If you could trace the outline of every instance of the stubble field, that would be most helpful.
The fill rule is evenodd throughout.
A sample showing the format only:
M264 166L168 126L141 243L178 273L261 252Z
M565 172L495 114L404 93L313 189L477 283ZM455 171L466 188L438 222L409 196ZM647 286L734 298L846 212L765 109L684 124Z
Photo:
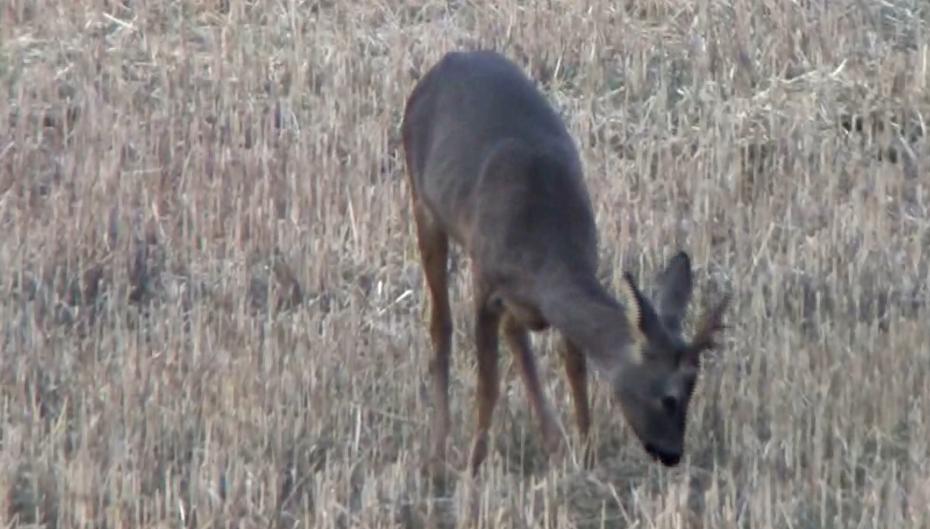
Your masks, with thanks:
M481 527L925 528L930 526L930 185L926 121L930 113L930 8L921 0L798 2L767 0L536 2L290 2L56 2L15 0L0 7L0 460L0 519L6 527L424 527L462 522ZM559 412L571 451L548 467L524 389L502 348L504 383L492 433L492 451L477 485L461 476L447 496L434 496L419 471L428 443L428 304L414 239L399 133L404 100L418 77L447 50L480 47L499 49L527 69L563 115L580 149L599 224L604 281L614 289L626 269L651 288L653 275L675 250L688 249L697 268L695 308L726 291L734 293L723 347L706 360L689 419L686 460L670 471L650 462L597 381L593 388L595 469L580 469L567 383L549 334L533 337L548 392ZM468 262L457 250L452 263L453 350L451 459L462 468L473 428L474 364Z

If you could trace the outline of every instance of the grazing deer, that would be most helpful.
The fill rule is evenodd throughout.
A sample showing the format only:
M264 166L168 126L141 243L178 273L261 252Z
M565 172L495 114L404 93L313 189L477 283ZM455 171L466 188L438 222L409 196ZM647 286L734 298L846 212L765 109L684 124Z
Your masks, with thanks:
M448 53L417 83L406 104L402 131L418 244L431 301L430 335L434 353L430 365L434 403L431 444L433 471L441 473L450 421L448 395L452 326L448 293L447 261L450 237L465 248L472 264L477 358L477 426L468 461L473 476L488 453L488 436L499 390L498 341L499 329L514 356L549 454L560 449L560 436L554 412L545 397L530 344L529 332L555 327L563 338L562 354L582 441L586 441L591 421L587 385L588 362L610 385L611 393L647 452L667 466L677 465L682 456L687 410L697 376L701 352L713 347L729 297L707 311L690 343L681 337L681 325L692 290L691 262L686 252L675 254L659 278L661 286L655 309L628 273L623 278L624 304L619 303L597 280L597 234L591 202L583 180L579 154L562 121L533 83L516 65L495 52L481 51Z

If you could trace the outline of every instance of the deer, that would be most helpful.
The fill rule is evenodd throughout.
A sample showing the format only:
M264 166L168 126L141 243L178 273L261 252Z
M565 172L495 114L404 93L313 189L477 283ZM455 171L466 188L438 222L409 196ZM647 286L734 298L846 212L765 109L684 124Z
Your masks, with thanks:
M489 435L499 392L499 339L502 335L512 354L542 436L543 447L550 456L560 451L562 439L557 417L544 392L529 335L552 328L557 332L580 441L587 443L592 420L588 400L588 367L609 386L612 404L618 404L624 418L651 459L672 468L682 460L687 413L704 352L716 347L729 294L704 312L690 341L682 337L682 324L692 293L691 258L683 249L674 254L656 278L659 288L653 304L628 271L622 273L621 300L613 296L598 280L598 236L591 199L584 182L580 154L562 119L530 78L513 61L493 50L450 51L422 75L406 100L401 129L415 235L430 300L428 331L433 353L428 364L433 405L427 469L436 477L442 475L450 426L449 383L453 328L449 295L448 262L451 242L464 248L472 273L474 337L477 368L476 426L466 464L475 477L488 454Z

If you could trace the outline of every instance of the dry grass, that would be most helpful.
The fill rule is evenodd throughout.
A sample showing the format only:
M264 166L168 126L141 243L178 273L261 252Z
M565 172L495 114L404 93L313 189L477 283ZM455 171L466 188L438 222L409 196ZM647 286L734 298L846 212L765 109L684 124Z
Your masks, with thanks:
M0 517L6 525L60 527L419 527L465 520L467 480L460 480L450 497L432 498L418 468L427 443L426 298L412 232L398 131L403 102L418 75L450 48L496 47L527 67L562 111L582 150L603 241L605 277L614 285L624 267L647 279L678 246L691 250L698 268L698 302L724 288L736 293L725 347L707 363L689 422L688 459L674 471L650 464L600 387L595 387L596 470L586 474L567 458L547 470L521 383L509 370L493 433L494 449L477 489L478 525L487 527L920 528L930 527L930 286L930 186L926 121L930 113L930 10L923 0L796 2L761 0L541 2L384 2L12 1L0 9L0 221L3 233L0 245ZM459 254L454 273L453 457L461 461L472 427L473 366L467 266ZM546 380L570 437L575 435L563 373L545 335L535 338Z

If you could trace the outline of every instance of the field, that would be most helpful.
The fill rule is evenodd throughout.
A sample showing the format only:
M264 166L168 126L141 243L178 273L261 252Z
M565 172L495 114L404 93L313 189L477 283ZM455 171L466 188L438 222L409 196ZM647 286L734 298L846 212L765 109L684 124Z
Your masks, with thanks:
M322 1L10 1L0 8L0 399L0 519L5 527L375 527L728 528L930 528L930 138L930 6L921 0L853 1L703 0L433 2ZM649 461L599 381L593 384L595 468L581 468L565 375L551 333L533 336L548 394L559 412L570 450L547 466L536 423L508 351L502 348L503 388L492 432L492 451L476 483L460 475L446 495L434 495L421 471L430 418L428 304L415 241L399 133L404 102L418 77L448 49L497 48L527 69L562 113L580 149L598 220L604 281L614 292L625 269L651 289L653 275L675 250L688 249L696 266L696 308L728 291L733 294L723 345L706 360L689 419L686 459L672 470ZM468 261L456 250L451 267L454 333L450 458L463 469L473 425L475 375Z

